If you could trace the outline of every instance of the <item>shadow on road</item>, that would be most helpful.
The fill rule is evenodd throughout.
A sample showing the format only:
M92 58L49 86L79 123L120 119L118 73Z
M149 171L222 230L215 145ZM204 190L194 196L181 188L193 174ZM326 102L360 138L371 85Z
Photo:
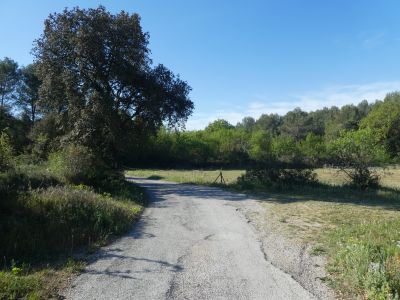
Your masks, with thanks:
M256 200L262 202L266 201L285 204L286 203L310 201L310 200L340 203L347 203L366 206L377 207L381 207L391 210L400 210L400 191L388 188L383 188L376 190L364 191L360 191L346 187L320 184L316 186L307 186L291 187L277 191L271 191L259 189L257 190L249 190L247 195L242 193L230 192L220 188L206 186L187 184L179 184L161 181L153 181L142 178L130 177L125 177L129 180L139 180L141 185L148 189L151 196L153 205L159 207L164 207L156 202L161 202L169 195L175 195L183 197L193 197L205 199L235 201Z

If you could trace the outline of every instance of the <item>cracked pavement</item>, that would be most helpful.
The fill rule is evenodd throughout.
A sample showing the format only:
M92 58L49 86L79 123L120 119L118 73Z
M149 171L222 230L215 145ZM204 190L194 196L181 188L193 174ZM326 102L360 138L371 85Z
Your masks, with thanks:
M290 276L272 265L266 258L256 232L253 227L238 209L238 205L257 205L256 200L249 199L244 195L232 193L216 188L181 184L137 178L128 179L146 188L150 198L149 205L130 233L98 251L84 273L74 280L66 295L67 299L275 299L313 299L312 295Z

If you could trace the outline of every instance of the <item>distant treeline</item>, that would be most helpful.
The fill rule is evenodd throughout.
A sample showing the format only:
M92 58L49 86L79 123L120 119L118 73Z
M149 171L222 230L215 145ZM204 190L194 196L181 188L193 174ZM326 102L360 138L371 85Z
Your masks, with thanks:
M326 108L310 112L302 111L299 107L282 116L275 114L263 114L257 119L247 117L237 124L233 125L222 119L210 123L204 130L188 131L175 131L164 127L159 130L157 134L148 138L133 146L131 152L128 163L133 166L196 167L244 167L263 164L287 164L320 166L324 164L329 164L333 165L342 164L340 150L347 150L360 159L366 158L368 164L386 163L398 161L400 153L400 93L396 92L387 95L383 101L379 100L373 103L369 103L365 100L356 105L346 105L340 108L336 107ZM366 153L360 146L366 146L371 153ZM352 150L350 146L359 147ZM349 156L345 162L349 164Z

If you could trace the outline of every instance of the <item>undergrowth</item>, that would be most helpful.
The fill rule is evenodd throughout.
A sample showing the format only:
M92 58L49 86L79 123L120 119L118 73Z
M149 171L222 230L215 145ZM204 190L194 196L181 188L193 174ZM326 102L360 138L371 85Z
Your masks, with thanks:
M83 184L72 184L50 171L43 165L30 168L25 166L0 173L0 255L1 259L0 268L0 299L38 299L52 297L57 297L57 287L72 273L70 264L64 263L77 252L91 251L104 244L114 236L120 235L128 231L141 212L146 202L145 194L142 189L124 180L123 176L117 173L109 171L96 177L96 181L90 186ZM53 286L52 291L47 288Z

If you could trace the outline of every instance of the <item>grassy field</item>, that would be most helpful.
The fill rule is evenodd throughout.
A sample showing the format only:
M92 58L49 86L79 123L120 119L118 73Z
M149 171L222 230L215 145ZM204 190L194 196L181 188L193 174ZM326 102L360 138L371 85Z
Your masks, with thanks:
M151 169L136 169L132 170L125 171L125 176L142 177L147 178L162 179L182 183L207 184L213 183L219 174L220 170L173 170ZM225 181L229 184L235 183L237 179L240 175L244 174L245 170L222 170Z
M196 170L150 169L135 169L126 171L126 176L134 176L147 178L152 176L156 179L163 179L183 183L208 184L213 183L219 174L220 170ZM314 170L318 174L318 179L323 183L331 185L342 185L345 181L344 176L337 169L327 168L322 168ZM392 167L380 170L382 182L382 185L388 187L396 188L400 187L400 167ZM228 184L235 183L239 176L245 173L245 170L239 169L235 169L233 170L222 170L224 178Z
M377 169L381 176L381 184L386 187L396 188L400 187L400 166L393 166L388 168L383 169L379 168ZM340 173L337 169L327 168L315 169L318 176L318 178L321 182L333 185L341 185L345 182L345 178L342 173Z
M318 180L323 184L313 187L304 186L290 187L280 190L269 190L262 186L255 186L251 189L245 191L236 184L236 178L245 172L241 170L225 170L223 174L230 188L255 195L262 200L262 205L266 206L265 215L275 228L283 234L301 243L313 244L312 254L325 254L328 259L329 282L343 298L386 299L397 299L400 289L400 192L396 189L400 188L400 168L393 167L381 171L383 188L378 190L358 191L342 186L346 179L334 169L317 169ZM134 176L169 180L183 183L212 184L220 171L200 170L131 170L126 172L126 176Z

